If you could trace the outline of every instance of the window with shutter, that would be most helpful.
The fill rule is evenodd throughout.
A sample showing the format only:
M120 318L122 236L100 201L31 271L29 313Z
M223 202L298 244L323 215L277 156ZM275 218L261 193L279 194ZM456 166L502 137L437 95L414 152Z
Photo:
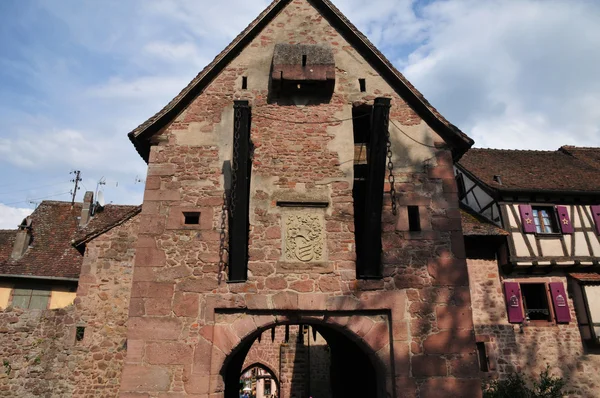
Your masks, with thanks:
M536 233L536 226L534 222L532 208L530 205L519 205L519 210L521 218L521 221L524 233Z
M504 285L508 319L510 323L521 323L524 319L520 287L518 282L505 282Z
M567 295L564 286L563 282L552 282L548 284L554 307L555 318L557 323L569 323L571 319L570 309L568 304Z
M574 233L574 229L572 224L570 218L568 210L566 206L556 206L556 211L558 215L560 228L563 234L570 234Z
M559 231L557 225L555 214L554 207L550 206L532 206L532 212L535 228L535 232L539 234L545 234L558 233Z
M592 216L595 223L595 229L597 234L600 235L600 205L594 205L596 206L591 206Z

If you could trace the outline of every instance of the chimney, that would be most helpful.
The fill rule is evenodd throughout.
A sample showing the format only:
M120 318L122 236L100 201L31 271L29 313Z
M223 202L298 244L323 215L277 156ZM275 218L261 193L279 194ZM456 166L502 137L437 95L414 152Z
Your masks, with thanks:
M16 236L11 255L11 259L16 260L22 257L25 252L29 246L31 239L31 217L28 217L23 220L16 235Z
M84 196L83 203L80 220L79 226L81 227L85 227L89 221L90 219L93 206L93 192L89 191L87 191Z

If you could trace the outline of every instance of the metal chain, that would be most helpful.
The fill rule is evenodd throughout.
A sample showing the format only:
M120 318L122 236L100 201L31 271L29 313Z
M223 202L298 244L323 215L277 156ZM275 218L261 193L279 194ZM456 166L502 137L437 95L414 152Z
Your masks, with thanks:
M395 187L395 178L393 172L393 166L392 156L391 141L389 129L389 114L386 112L384 112L383 122L387 137L387 155L388 161L387 166L389 173L388 179L390 186L391 203L392 209L392 214L396 215L397 213L396 192Z
M227 266L225 259L225 252L229 250L226 247L226 215L228 206L227 199L227 192L224 188L223 197L223 201L221 215L220 235L219 258L219 274L218 276L220 285L222 277Z
M232 218L234 216L237 198L236 197L237 175L239 154L241 118L242 112L238 107L235 114L234 130L233 145L233 151L232 169L231 171L232 175L231 196L230 205L229 207Z

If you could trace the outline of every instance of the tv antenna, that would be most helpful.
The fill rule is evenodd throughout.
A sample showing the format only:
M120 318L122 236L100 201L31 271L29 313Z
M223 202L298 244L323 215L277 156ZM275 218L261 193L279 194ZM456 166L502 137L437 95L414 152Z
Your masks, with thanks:
M105 203L104 196L103 192L99 190L101 185L106 185L106 181L105 176L101 177L99 181L97 182L95 196L94 194L95 202L93 208L92 214L94 214L97 208L100 207L104 207Z

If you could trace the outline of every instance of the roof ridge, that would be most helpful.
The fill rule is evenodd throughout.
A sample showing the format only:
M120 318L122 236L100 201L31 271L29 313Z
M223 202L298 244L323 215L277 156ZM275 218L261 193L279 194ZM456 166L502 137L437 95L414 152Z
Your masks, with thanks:
M564 145L560 147L559 150L564 149L569 149L586 150L600 150L600 147L587 147L571 145Z
M472 148L466 153L473 151L486 151L507 152L527 152L548 153L560 153L560 151L554 150L546 150L524 149L514 149L492 148Z

